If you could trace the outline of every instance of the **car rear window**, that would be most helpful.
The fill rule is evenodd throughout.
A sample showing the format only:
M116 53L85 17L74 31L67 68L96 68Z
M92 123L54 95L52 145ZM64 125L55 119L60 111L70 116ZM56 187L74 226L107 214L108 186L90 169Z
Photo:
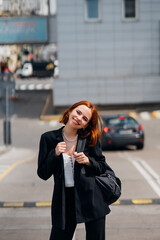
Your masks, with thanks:
M138 123L134 120L134 119L130 117L125 117L122 121L119 117L116 117L112 118L104 119L104 121L107 125L114 126L129 125L134 125Z

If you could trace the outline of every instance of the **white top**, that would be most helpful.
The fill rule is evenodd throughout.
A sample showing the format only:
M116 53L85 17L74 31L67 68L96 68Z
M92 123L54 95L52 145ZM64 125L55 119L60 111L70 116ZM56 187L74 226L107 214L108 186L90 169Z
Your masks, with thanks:
M65 182L65 186L68 187L73 187L74 185L74 167L75 159L73 155L71 156L68 155L64 153L62 154L63 156L64 166Z

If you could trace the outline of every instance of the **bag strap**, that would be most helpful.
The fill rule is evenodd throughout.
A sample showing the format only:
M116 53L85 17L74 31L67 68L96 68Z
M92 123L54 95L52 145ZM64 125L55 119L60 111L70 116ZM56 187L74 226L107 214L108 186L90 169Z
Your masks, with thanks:
M85 147L86 142L86 138L80 138L79 140L78 138L77 151L78 152L83 152Z
M80 138L79 140L78 138L77 151L78 152L83 152L85 147L86 142L86 138ZM86 174L86 173L84 165L81 165L81 173L82 175Z

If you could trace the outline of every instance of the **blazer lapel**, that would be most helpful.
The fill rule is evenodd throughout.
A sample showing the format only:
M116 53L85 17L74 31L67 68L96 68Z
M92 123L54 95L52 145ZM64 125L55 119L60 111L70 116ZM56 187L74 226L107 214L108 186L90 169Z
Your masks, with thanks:
M61 127L61 128L57 130L56 135L57 143L65 141L63 139L62 133L62 130L64 127L65 126ZM62 154L60 156L60 161L63 173L64 176L64 164Z
M56 134L56 138L58 142L60 142L64 141L63 138L62 134L62 130L64 127L64 126L60 128L60 130L59 128Z

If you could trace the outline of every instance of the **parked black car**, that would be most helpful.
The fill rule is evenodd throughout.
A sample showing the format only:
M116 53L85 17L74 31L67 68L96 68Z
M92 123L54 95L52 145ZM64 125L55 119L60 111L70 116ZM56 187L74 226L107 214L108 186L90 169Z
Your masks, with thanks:
M111 115L101 116L103 124L103 131L101 137L101 142L103 151L107 148L116 147L124 147L128 145L134 145L139 149L143 149L144 145L144 133L143 126L138 123L135 119L127 114L115 114Z

